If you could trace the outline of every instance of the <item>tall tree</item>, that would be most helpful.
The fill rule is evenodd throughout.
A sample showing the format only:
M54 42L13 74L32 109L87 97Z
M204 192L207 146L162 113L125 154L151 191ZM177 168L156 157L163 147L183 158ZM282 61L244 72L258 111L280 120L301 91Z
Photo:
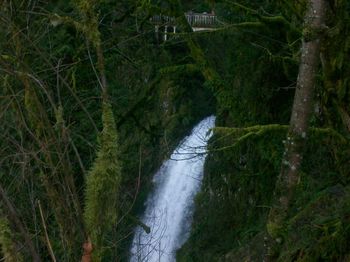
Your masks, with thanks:
M267 226L269 234L273 237L278 236L288 212L296 185L300 182L300 168L303 156L302 154L307 138L308 127L313 105L313 98L316 74L318 68L319 62L322 33L325 27L324 23L326 10L326 5L325 0L309 0L308 5L304 20L303 40L301 51L301 59L295 94L291 116L289 131L285 143L285 150L282 162L281 170L275 188L273 204L269 214Z

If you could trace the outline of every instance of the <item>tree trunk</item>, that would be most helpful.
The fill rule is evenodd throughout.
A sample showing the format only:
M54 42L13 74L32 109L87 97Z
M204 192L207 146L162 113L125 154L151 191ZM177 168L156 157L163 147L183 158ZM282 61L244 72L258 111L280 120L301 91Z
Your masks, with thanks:
M301 60L291 117L289 130L285 144L285 150L282 162L281 170L276 184L272 206L269 215L267 226L268 233L274 238L280 235L280 230L286 217L295 188L300 179L300 167L302 160L302 154L307 138L307 133L309 124L309 120L313 109L313 97L315 82L315 78L319 62L321 40L326 8L325 0L309 0L308 9L305 16L301 54Z

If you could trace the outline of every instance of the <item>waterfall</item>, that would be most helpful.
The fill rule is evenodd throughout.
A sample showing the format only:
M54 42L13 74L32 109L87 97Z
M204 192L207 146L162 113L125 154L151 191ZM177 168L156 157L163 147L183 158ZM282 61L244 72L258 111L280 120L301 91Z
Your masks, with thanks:
M141 219L143 223L150 227L151 231L148 235L141 227L136 228L131 250L131 262L147 261L152 262L167 262L175 261L175 255L176 251L188 239L191 224L194 202L194 197L200 188L203 173L207 141L212 136L208 132L215 125L215 116L210 116L201 121L198 125L193 128L191 135L185 137L172 154L169 160L165 161L153 178L154 190L150 195L145 204L146 208L144 213Z

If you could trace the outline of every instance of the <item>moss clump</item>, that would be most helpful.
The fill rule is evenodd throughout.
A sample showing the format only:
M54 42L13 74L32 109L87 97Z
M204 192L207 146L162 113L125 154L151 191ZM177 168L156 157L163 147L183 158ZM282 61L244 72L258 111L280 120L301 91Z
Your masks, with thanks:
M266 228L267 226L267 231L269 235L275 238L276 237L280 236L281 232L282 231L284 227L278 223L275 223L271 221L267 223Z
M84 215L85 224L94 247L94 257L95 261L100 261L104 257L109 257L105 255L109 248L106 241L108 235L116 225L117 221L118 199L120 180L121 182L121 165L119 161L119 152L117 132L111 106L112 105L103 103L102 116L103 129L100 135L100 147L97 154L97 157L87 177L86 182L85 203L86 203Z

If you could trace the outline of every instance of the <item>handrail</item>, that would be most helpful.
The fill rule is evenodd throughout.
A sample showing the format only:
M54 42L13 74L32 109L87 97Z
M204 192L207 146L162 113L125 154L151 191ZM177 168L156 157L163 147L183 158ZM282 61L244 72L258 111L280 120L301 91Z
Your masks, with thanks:
M191 27L214 27L218 25L218 23L217 16L213 13L202 13L186 12L185 15L186 18ZM175 26L176 22L176 21L175 17L168 16L164 15L156 15L152 17L151 16L150 22L156 25L166 25Z

